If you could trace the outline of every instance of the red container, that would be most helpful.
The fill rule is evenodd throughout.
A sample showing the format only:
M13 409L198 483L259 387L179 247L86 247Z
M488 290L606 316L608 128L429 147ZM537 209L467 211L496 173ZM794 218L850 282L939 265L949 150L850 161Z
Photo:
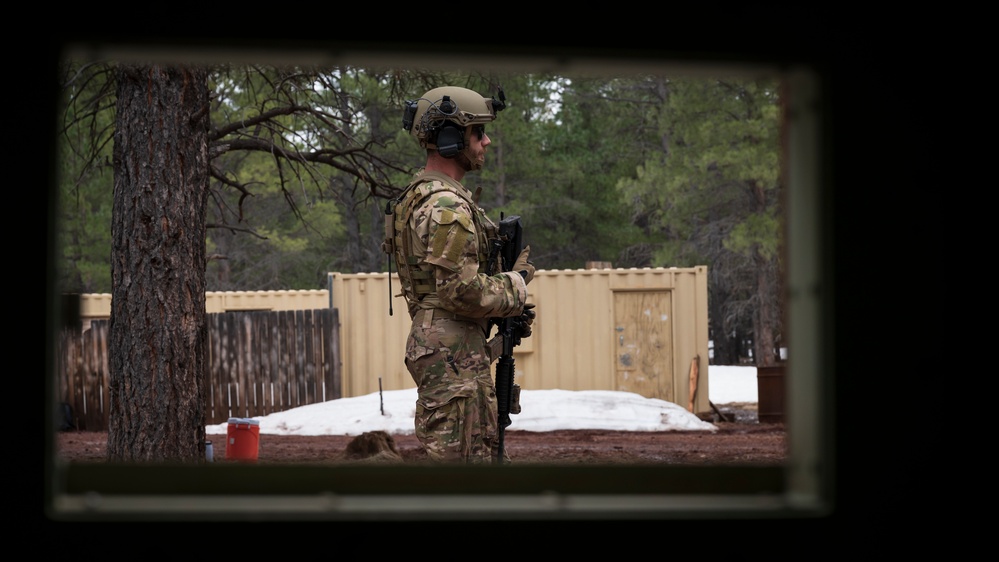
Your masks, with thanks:
M226 459L256 462L258 458L259 440L259 421L246 418L229 418L227 432Z

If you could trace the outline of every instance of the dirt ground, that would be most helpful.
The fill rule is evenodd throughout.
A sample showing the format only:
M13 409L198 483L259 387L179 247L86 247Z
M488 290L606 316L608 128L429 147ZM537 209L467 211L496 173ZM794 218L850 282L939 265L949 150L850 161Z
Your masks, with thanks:
M787 459L787 444L784 423L759 423L755 402L715 405L729 421L723 421L717 413L706 419L718 428L716 432L699 431L637 432L594 430L564 430L548 432L517 431L514 424L505 432L504 447L514 463L597 464L622 463L632 464L659 463L680 465L703 464L780 465ZM330 464L365 461L421 462L427 459L414 435L387 435L388 446L395 454L373 455L361 448L355 436L292 436L261 434L256 463ZM107 432L70 431L58 432L56 442L58 457L69 462L106 462ZM211 435L214 462L248 462L226 458L226 438L222 435Z

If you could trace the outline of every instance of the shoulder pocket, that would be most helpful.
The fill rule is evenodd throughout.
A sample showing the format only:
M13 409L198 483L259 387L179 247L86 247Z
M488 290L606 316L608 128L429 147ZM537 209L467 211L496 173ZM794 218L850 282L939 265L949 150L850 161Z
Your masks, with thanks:
M433 211L432 220L437 225L432 239L429 244L430 256L427 261L434 264L456 271L461 267L459 263L463 254L467 253L468 246L475 243L473 224L469 216L448 209L438 208Z

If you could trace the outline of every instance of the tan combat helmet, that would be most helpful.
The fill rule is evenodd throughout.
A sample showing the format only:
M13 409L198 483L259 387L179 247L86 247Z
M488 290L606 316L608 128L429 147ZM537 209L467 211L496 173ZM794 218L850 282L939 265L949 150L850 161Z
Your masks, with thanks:
M446 86L436 88L426 92L420 99L407 101L403 119L403 128L414 136L422 148L437 149L440 154L448 158L455 158L467 145L467 126L488 123L494 120L497 112L505 108L505 97L501 89L497 99L486 98L471 90L462 87Z

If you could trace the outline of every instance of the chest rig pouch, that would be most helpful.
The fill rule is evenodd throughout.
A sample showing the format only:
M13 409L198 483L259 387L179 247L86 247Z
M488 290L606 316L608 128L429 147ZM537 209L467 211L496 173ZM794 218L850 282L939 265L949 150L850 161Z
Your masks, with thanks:
M409 222L413 214L426 198L436 192L447 191L466 201L473 211L472 219L478 241L478 273L485 273L492 239L498 236L497 227L485 214L469 191L446 175L435 172L421 172L407 187L398 198L388 201L385 210L385 235L382 245L383 252L395 258L402 289L412 315L426 296L436 293L433 266L423 260L422 256L413 255L413 247Z

